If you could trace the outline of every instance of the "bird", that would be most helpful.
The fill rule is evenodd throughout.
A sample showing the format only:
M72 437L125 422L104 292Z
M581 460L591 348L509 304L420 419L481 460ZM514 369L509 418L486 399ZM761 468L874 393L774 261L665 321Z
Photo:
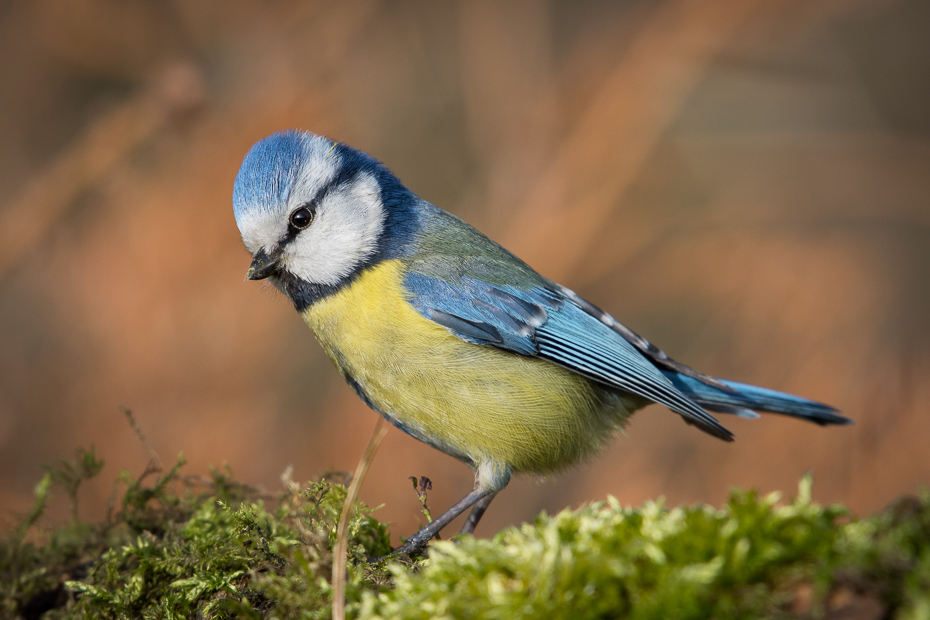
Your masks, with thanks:
M660 403L700 430L729 443L734 435L709 412L757 418L760 411L780 414L823 425L851 424L835 407L789 394L710 376L681 363L573 291L541 275L516 256L457 217L419 197L378 160L350 146L308 131L284 130L259 140L246 153L233 185L233 212L245 247L252 257L246 279L269 281L290 300L346 382L369 407L405 433L469 465L475 473L475 486L459 501L409 538L394 553L413 557L424 553L430 540L455 518L471 509L461 531L471 534L491 501L517 473L550 476L598 452L635 412L651 403Z

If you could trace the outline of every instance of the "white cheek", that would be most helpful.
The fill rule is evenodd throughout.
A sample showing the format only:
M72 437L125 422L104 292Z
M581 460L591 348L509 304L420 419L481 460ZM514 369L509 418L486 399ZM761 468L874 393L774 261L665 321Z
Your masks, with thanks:
M378 184L371 175L362 174L351 185L328 196L320 206L314 222L286 247L284 261L286 269L303 280L319 284L334 285L338 283L375 252L378 239L383 227L385 215Z

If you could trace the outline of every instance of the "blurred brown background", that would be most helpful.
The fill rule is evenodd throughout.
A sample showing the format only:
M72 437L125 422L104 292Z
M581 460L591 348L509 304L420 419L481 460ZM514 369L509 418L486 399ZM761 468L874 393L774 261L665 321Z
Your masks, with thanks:
M725 417L738 442L728 446L687 426L661 407L649 407L601 456L547 483L519 478L492 506L478 534L610 494L629 504L664 495L670 502L722 502L731 485L792 492L802 472L813 470L818 501L841 501L866 514L930 481L930 25L930 4L923 0L709 0L530 2L307 2L303 0L5 0L0 7L0 518L5 525L28 509L41 466L93 443L108 467L82 494L81 516L99 518L118 469L141 472L149 458L118 409L128 405L166 464L183 450L194 474L227 461L240 479L274 491L287 464L301 481L330 468L353 470L376 419L342 382L286 299L242 278L249 263L232 216L230 188L242 157L252 142L282 127L310 128L380 157L418 194L471 222L533 265L606 309L680 360L712 374L788 391L834 404L856 420L856 427L826 429L774 416L752 422ZM446 508L472 486L468 468L392 429L360 494L403 536L422 519L407 476L429 475L433 511ZM67 508L60 498L50 516L63 519Z

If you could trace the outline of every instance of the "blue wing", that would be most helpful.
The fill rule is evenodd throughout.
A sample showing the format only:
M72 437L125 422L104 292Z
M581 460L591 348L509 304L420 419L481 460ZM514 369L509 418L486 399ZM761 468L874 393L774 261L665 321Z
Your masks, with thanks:
M496 347L523 355L539 357L607 385L664 405L682 416L686 421L719 438L732 441L732 434L713 417L686 396L635 346L622 334L579 304L577 296L540 278L529 286L514 286L463 275L461 271L454 276L444 269L443 278L416 270L410 271L405 279L405 286L411 294L411 304L424 316L448 329L459 338L475 344ZM494 271L494 264L483 264L472 257L467 273Z
M574 292L542 277L518 258L454 216L424 201L420 202L420 235L406 257L408 273L404 281L415 309L466 342L504 349L518 354L542 358L600 382L662 404L680 414L684 420L719 438L732 441L732 434L703 409L754 418L755 410L779 413L821 424L851 424L832 407L791 395L708 376L668 357L665 353Z

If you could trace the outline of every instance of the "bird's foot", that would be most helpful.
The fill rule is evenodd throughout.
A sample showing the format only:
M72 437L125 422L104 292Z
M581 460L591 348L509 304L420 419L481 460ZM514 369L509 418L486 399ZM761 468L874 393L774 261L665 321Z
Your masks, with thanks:
M410 559L413 560L426 554L431 536L428 538L417 534L406 539L403 545L383 556L374 557L368 559L368 564L375 564L388 559L397 559L405 556Z

